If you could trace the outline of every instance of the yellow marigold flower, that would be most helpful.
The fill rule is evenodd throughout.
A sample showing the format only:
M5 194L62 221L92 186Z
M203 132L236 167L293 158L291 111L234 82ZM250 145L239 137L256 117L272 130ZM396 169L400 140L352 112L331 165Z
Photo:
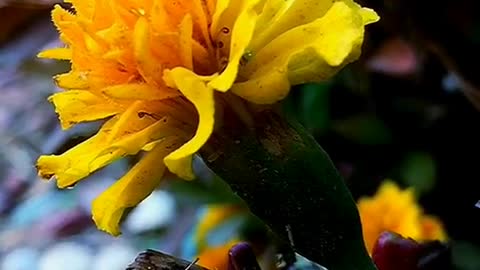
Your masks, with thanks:
M360 198L358 202L358 207L362 225L364 238L367 250L371 253L377 239L383 231L391 231L418 241L431 240L446 240L446 234L442 224L437 218L430 216L424 214L421 206L417 203L413 189L402 190L393 182L389 181L385 181L373 197L368 197Z
M37 163L39 174L45 178L55 177L60 188L71 186L93 172L124 156L145 152L144 156L130 171L93 202L93 218L99 228L115 235L120 233L118 223L125 209L139 203L157 186L166 168L184 179L193 179L191 164L192 157L206 142L214 129L215 113L234 104L241 104L240 98L256 104L272 104L284 98L292 85L327 79L348 63L353 61L359 56L364 34L364 26L379 19L375 12L360 6L350 0L144 0L68 0L73 6L75 12L70 12L57 5L51 14L66 47L40 52L39 57L70 60L71 72L55 76L55 83L66 91L52 95L49 100L55 105L62 127L66 129L79 122L108 119L95 136L60 155L41 156Z
M426 240L439 240L443 241L447 240L447 235L443 226L442 222L437 218L433 216L431 216L425 215L421 220L422 234L422 238Z

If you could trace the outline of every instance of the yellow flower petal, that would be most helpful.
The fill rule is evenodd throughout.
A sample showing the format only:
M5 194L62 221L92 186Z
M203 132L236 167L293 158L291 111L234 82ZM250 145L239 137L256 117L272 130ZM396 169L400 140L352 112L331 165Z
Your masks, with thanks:
M373 23L374 23L380 20L380 18L377 13L373 10L368 8L363 8L360 10L363 20L364 24L367 25Z
M103 29L95 33L97 36L109 44L110 49L107 54L112 51L119 50L131 52L130 43L128 42L131 37L131 33L129 29L124 25L118 22L114 22L109 28ZM122 57L118 60L123 60ZM129 65L124 65L127 66Z
M247 57L248 53L247 48L252 38L258 14L255 8L259 1L260 0L244 1L242 10L238 16L233 27L231 37L228 63L224 71L217 77L208 83L208 86L220 91L225 92L229 90L236 79L241 59Z
M265 104L275 103L286 96L290 88L287 81L292 85L323 80L330 78L344 66L358 58L363 40L364 26L364 19L359 12L361 8L356 5L352 7L341 1L334 3L324 16L310 23L296 27L282 34L264 47L254 57L242 70L241 77L249 79L244 82L240 82L231 87L234 93L254 103Z
M179 35L180 45L180 54L182 58L183 65L184 67L189 69L193 69L192 43L193 25L192 19L190 15L187 14L182 21L180 25L180 31Z
M96 135L60 155L55 155L41 156L37 162L37 168L41 177L46 178L56 177L58 188L71 186L88 175L118 159L128 155L132 155L137 153L150 143L166 137L174 137L182 141L186 140L182 136L182 132L175 127L171 127L170 118L166 117L138 131L136 129L144 124L135 123L145 121L141 119L136 120L132 119L127 123L120 121L116 118L108 121ZM116 131L115 136L115 140L112 140L112 131Z
M230 0L217 0L216 3L215 11L212 17L212 23L210 27L210 34L213 38L217 35L220 30L220 20L227 9L230 3Z
M198 256L198 265L208 269L219 270L227 270L228 268L229 257L228 254L229 250L239 241L237 240L232 240L227 243L223 245L213 247L209 247L202 251Z
M419 206L415 203L412 190L402 191L392 181L385 181L378 190L374 197L370 198L362 198L358 201L358 205L363 231L364 240L368 251L371 252L378 237L383 231L388 230L398 233L406 237L410 237L414 239L418 239L421 233L419 219L421 212Z
M70 3L75 6L75 10L79 13L88 18L92 18L94 13L95 7L95 1L75 0L64 0L65 3Z
M89 164L89 169L91 172L103 167L118 159L127 155L132 155L137 154L140 150L149 149L149 147L144 147L149 144L168 137L176 137L180 142L183 133L174 127L170 127L171 118L165 117L153 124L137 132L112 140L112 143L102 149Z
M55 48L51 49L45 50L37 54L37 57L42 58L52 59L61 60L71 60L72 56L72 52L71 49L67 48Z
M380 187L373 197L364 197L359 199L358 204L358 208L361 220L364 240L368 251L371 252L377 239L383 231L392 231L405 237L409 237L418 241L427 240L445 240L446 235L441 224L437 219L427 215L424 215L423 210L416 200L414 192L410 187L410 189L402 190L393 182L386 180Z
M207 3L206 4L208 11L208 12L211 16L212 18L215 11L215 7L217 0L206 0ZM222 0L218 0L220 1Z
M89 89L90 85L88 79L88 73L86 72L80 72L70 71L70 72L62 74L56 75L54 77L55 84L59 87L65 89L71 89L80 90Z
M162 32L169 31L172 29L172 25L170 20L169 12L170 11L166 9L165 2L161 0L154 0L152 5L152 9L150 12L150 17L152 28L155 32ZM174 14L175 13L170 13L170 14Z
M193 14L196 24L199 26L203 39L209 50L213 49L213 46L211 41L208 26L209 28L210 22L210 16L208 8L208 3L205 3L205 0L193 0Z
M340 0L342 1L351 8L359 11L362 17L364 24L367 25L378 21L380 18L376 13L374 10L367 8L363 8L359 5L353 0Z
M145 100L159 100L171 98L175 97L180 96L179 92L165 87L161 88L155 87L145 83L133 83L129 84L125 84L110 86L105 88L101 90L102 93L111 98L120 99Z
M72 148L61 155L43 155L39 157L36 166L39 174L42 178L49 179L53 177L57 178L57 186L63 188L72 185L77 181L90 173L88 164L99 152L102 148L105 139L109 129L115 124L116 119L113 119L106 122L96 135Z
M108 100L100 96L98 96L88 91L82 90L73 90L64 92L57 93L49 97L49 99L55 106L57 114L58 113L61 123L63 129L69 129L71 126L80 122L99 120L117 114L124 110L124 106L111 100Z
M60 38L65 44L70 45L74 45L79 48L83 48L86 46L83 31L81 27L77 23L75 16L57 4L52 11L52 19L55 25L61 34Z
M188 100L192 102L196 108L199 116L199 121L196 133L193 138L181 147L167 156L164 161L170 171L185 179L194 179L191 162L192 157L206 142L213 131L214 123L214 112L215 108L213 90L207 86L204 80L191 71L183 68L176 68L165 73L167 84L174 84Z
M421 238L423 239L421 240L435 240L446 241L447 239L448 238L442 223L439 219L433 216L425 215L421 220L422 234Z
M191 130L189 129L182 128L181 120L183 115L181 113L177 113L178 108L170 105L169 102L163 101L135 101L119 116L115 125L110 129L109 134L106 140L107 143L111 143L122 138L127 135L141 131L150 126L159 122L163 123L170 133L170 130L175 131L178 137L188 137ZM187 115L191 117L191 111L187 111ZM181 109L187 110L185 107Z
M268 0L265 5L257 23L254 36L255 36L249 47L252 51L259 51L267 44L283 33L297 26L309 23L323 16L333 4L333 1L329 0Z
M161 84L158 82L162 80L157 80L156 76L162 76L163 67L161 62L154 61L155 57L151 51L150 44L150 27L146 18L142 16L137 20L133 34L133 41L134 53L135 57L138 67L137 67L139 72L142 76L145 81L153 86L157 86Z
M231 91L237 95L245 99L258 104L272 104L285 98L289 93L291 85L286 74L287 70L279 68L261 76L250 78L248 81L237 83L232 86Z
M125 210L135 206L148 196L158 185L166 167L158 160L161 160L176 147L176 142L171 140L168 140L158 145L144 156L141 160L120 179L95 199L92 205L92 210L93 218L98 228L115 236L120 234L119 224Z

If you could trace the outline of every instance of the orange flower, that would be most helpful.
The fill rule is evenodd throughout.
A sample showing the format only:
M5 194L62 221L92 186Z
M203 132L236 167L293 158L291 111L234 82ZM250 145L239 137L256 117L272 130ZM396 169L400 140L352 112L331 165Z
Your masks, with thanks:
M427 240L446 240L446 234L442 224L437 218L424 214L422 209L416 201L413 189L407 189L402 191L394 182L389 181L385 181L373 197L368 197L360 198L358 202L358 208L362 224L364 240L368 251L371 252L377 239L383 231L391 231L418 241Z
M231 247L235 245L235 242L231 242L221 246L211 247L205 248L198 256L198 264L208 269L213 270L228 270L228 259L229 261L228 253Z

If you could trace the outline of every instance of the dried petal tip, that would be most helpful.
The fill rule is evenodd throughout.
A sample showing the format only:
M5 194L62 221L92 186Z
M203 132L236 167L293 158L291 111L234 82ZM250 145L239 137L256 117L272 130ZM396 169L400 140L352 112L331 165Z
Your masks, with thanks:
M372 258L379 270L422 270L445 269L452 269L452 264L450 250L449 246L439 241L428 241L424 243L419 243L410 238L404 238L400 235L390 232L383 232L378 239L373 250Z

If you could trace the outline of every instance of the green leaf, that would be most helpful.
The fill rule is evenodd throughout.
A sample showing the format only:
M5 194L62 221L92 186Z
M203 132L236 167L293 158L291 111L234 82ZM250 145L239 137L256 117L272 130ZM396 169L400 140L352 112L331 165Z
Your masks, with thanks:
M423 152L412 152L414 153L409 153L402 163L401 168L401 174L400 178L406 185L414 187L417 192L421 194L429 191L433 188L435 184L436 170L435 162L431 155L427 153Z
M323 131L327 129L329 122L329 103L328 99L329 97L330 83L325 83L323 84L308 84L303 86L301 90L300 111L299 115L300 117L300 122L309 130L314 133Z
M327 154L307 131L293 119L287 120L272 111L263 111L255 115L255 126L250 128L242 128L234 120L226 121L221 134L215 134L201 152L207 165L225 181L239 197L243 199L253 213L269 226L278 237L291 244L298 253L333 270L376 270L365 248L358 211L355 203L343 180ZM214 155L215 159L208 159Z
M243 202L234 194L232 192L228 185L218 177L214 177L213 179L207 179L208 183L204 180L206 179L193 181L185 181L179 180L170 182L167 189L175 194L176 198L187 203L196 205L201 204L218 204L222 203L243 204Z
M392 135L390 130L386 126L383 121L382 121L373 115L367 114L358 115L345 119L336 121L333 126L333 129L338 133L344 137L352 141L360 144L371 145L381 145L390 143L392 139Z
M476 246L471 243L463 241L453 242L452 250L453 264L460 270L476 270L480 269L480 247Z

